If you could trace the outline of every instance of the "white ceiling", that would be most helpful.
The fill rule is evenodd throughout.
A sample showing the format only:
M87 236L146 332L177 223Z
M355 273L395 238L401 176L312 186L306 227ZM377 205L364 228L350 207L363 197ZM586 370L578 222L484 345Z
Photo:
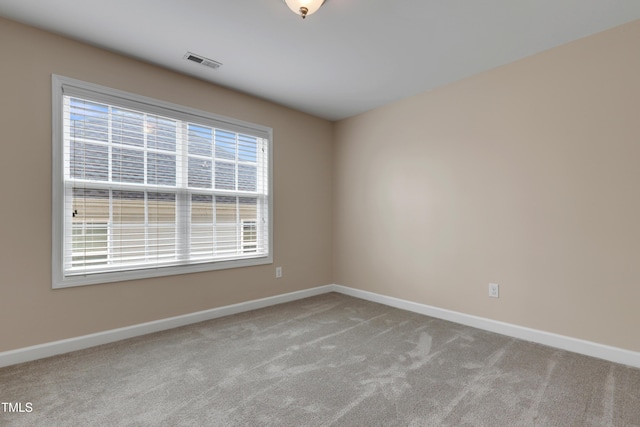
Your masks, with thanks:
M0 15L165 67L331 120L349 117L395 100L401 99L513 61L567 42L640 18L640 0L328 0L318 12L304 20L292 13L281 0L0 0ZM221 69L213 70L182 59L187 50L223 63Z

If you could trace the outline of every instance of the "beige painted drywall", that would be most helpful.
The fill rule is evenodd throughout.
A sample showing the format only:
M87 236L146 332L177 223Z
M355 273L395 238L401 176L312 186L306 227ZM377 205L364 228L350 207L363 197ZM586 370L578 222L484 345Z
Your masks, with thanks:
M629 24L568 44L432 91L338 122L335 130L334 167L334 282L340 284L448 309L640 352L640 53L640 20ZM488 282L500 284L500 299L488 299Z
M0 178L2 193L0 208L0 352L193 312L331 283L332 271L331 261L332 123L128 58L0 18ZM51 73L63 75L272 127L274 138L274 265L263 266L55 290L51 289ZM275 265L283 266L283 279L274 279Z

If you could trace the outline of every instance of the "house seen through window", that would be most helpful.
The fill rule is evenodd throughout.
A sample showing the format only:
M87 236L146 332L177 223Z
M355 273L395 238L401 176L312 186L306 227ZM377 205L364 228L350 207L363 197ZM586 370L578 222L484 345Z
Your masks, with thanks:
M61 155L53 170L59 172L61 185L54 197L54 218L59 226L54 232L54 250L61 251L57 274L59 285L63 286L258 264L270 262L270 129L217 118L209 114L119 92L58 77L60 87L59 106L60 134L53 146Z

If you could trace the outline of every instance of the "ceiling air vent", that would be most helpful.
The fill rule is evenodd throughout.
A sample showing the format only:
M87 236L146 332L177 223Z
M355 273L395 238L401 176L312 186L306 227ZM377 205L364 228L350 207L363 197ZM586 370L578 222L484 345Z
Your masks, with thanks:
M190 61L206 66L213 69L217 69L223 64L221 63L187 51L183 58Z

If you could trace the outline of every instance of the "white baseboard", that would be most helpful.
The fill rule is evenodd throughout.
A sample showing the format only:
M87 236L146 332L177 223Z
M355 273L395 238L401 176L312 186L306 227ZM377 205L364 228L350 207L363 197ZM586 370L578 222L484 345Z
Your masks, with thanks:
M339 285L333 285L333 290L343 294L405 310L473 327L520 339L537 343L564 350L634 367L640 368L640 353L615 347L525 327L435 307Z
M583 340L457 312L339 285L326 285L313 288L188 314L72 338L4 352L0 352L0 367L8 366L135 337L230 315L297 300L331 292L335 292L401 309L529 341L634 367L640 368L640 353Z
M318 295L333 291L332 284L318 287L240 303L188 314L130 326L58 341L8 351L0 352L0 367L12 365L70 352L156 332L196 323L221 317L266 307Z

